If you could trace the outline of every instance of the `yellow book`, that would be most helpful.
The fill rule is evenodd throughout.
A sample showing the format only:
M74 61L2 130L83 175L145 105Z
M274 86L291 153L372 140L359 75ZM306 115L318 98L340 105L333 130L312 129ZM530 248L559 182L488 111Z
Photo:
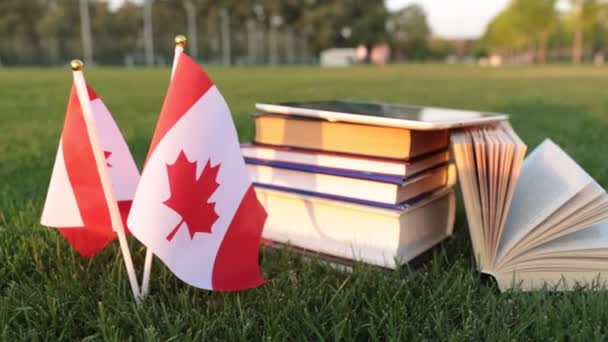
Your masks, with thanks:
M377 157L400 159L407 159L443 149L448 147L449 139L448 130L436 130L424 131L395 127L379 126L342 122L332 122L319 119L282 115L262 114L255 117L256 129L255 141L258 143L310 149L332 152L346 153Z

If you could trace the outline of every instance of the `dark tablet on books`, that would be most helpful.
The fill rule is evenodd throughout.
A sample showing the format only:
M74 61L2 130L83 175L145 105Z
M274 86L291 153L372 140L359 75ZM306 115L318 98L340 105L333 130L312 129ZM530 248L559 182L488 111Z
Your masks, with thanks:
M335 101L297 102L290 102L274 104L256 103L256 109L268 113L312 117L332 121L338 121L423 130L445 129L478 125L507 120L509 116L505 114L452 109L394 104L352 101L348 100L339 100Z

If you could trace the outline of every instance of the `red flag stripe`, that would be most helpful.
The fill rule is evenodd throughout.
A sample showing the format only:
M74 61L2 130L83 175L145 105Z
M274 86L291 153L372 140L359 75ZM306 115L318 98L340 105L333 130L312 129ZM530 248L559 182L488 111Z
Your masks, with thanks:
M114 238L113 236L105 231L100 232L95 230L89 229L86 227L57 228L61 234L80 255L87 258L92 257L105 248ZM127 219L132 203L131 199L126 201L118 201L119 208L126 234L130 234L127 225Z
M160 114L148 153L148 159L156 147L166 134L207 91L213 84L211 80L199 65L191 58L184 53L181 53L171 82Z
M87 86L87 90L89 97L90 101L92 101L98 98L97 94L96 93L91 87Z
M130 229L129 231L127 223L128 215L129 215L132 204L132 200L124 200L120 201L117 201L118 206L123 225L123 226L125 230L125 234L128 235L130 234Z
M101 232L89 229L86 227L75 227L71 228L59 228L57 229L60 233L77 252L82 256L86 258L91 258L105 248L113 239L104 232Z
M265 210L257 198L253 186L249 186L227 230L216 257L213 269L212 284L213 289L219 291L234 291L243 290L259 286L265 283L259 269L259 250L263 228L267 217Z
M82 228L67 228L59 230L79 253L86 257L90 257L102 249L117 236L112 229L108 206L106 202L99 173L97 169L92 146L87 131L80 103L74 86L70 94L62 138L64 160L69 180L75 196L84 225Z

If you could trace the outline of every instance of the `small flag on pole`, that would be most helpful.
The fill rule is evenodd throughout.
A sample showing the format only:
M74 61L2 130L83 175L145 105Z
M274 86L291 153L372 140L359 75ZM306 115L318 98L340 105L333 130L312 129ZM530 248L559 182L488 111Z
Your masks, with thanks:
M128 213L129 202L132 198L139 176L136 166L125 142L109 112L91 88L87 87L82 70L83 62L74 59L71 63L74 81L69 100L64 125L47 197L41 220L43 225L58 228L72 246L83 256L90 257L102 250L108 243L117 237L119 241L133 296L137 303L141 303L141 295L126 238L124 218Z
M86 125L82 107L78 97L76 87L73 86L70 93L64 124L41 221L43 225L57 228L60 232L78 253L87 258L95 255L118 236L113 228L110 216L110 209L105 196L100 174L96 162L92 144ZM91 88L86 87L99 139L106 165L123 222L126 222L131 203L139 178L139 173L129 149L112 116L102 101Z
M132 234L136 237L155 254L183 281L198 288L223 291L236 291L255 287L265 283L259 271L258 258L261 235L267 214L257 199L240 151L237 134L228 106L219 91L199 65L184 53L179 53L175 60L173 76L160 115L128 220ZM186 38L180 42L176 41L180 52ZM145 278L142 288L145 294L147 287Z

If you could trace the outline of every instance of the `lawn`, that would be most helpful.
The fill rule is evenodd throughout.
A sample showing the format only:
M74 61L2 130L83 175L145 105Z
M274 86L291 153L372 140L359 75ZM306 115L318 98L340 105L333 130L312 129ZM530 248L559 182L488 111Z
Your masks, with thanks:
M408 266L395 271L383 271L357 264L352 273L342 273L315 261L310 262L289 251L262 250L262 268L269 284L243 293L213 293L189 287L177 279L159 261L155 262L150 296L141 307L133 303L117 242L90 261L77 256L56 231L40 226L39 220L60 134L72 75L65 69L0 69L0 340L192 340L384 340L388 339L465 340L559 339L598 340L608 338L608 291L576 291L569 293L500 293L493 280L476 272L461 202L454 236ZM549 136L583 166L603 187L608 187L608 68L559 66L486 69L470 66L418 65L377 68L326 69L304 67L209 69L210 74L230 104L242 142L252 139L254 128L250 117L256 101L272 101L342 98L409 103L511 113L511 123L531 149ZM141 166L169 80L169 69L87 69L87 79L114 114ZM142 268L145 251L136 239L129 239L138 271Z

